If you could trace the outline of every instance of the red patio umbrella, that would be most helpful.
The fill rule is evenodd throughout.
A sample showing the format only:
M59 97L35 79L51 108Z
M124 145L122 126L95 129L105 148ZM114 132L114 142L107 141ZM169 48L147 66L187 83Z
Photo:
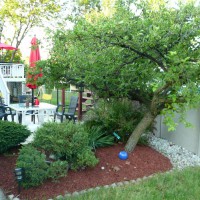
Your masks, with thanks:
M0 49L13 50L17 50L17 48L11 46L3 43L0 43Z
M32 73L29 72L27 75L28 81L26 85L28 87L31 89L32 89L32 105L34 105L34 89L38 88L37 87L37 81L38 77L40 77L42 76L41 69L38 73L36 70L35 65L36 67L36 62L40 60L41 59L40 56L38 40L37 40L36 36L34 36L31 41L31 49L29 61L30 69L29 69Z
M3 43L0 43L0 48L2 51L1 58L4 58L3 57L3 49L10 50L16 50L18 49L14 47ZM2 59L2 60L3 60L4 59Z

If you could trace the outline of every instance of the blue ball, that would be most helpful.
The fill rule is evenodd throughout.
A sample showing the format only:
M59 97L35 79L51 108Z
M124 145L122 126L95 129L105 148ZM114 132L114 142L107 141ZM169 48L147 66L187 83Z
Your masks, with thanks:
M122 160L126 160L128 157L128 153L125 151L121 151L118 155L118 157Z

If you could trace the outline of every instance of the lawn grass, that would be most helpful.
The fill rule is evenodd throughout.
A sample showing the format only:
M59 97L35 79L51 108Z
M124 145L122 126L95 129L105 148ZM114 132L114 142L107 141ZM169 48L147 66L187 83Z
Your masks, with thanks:
M48 94L52 94L52 99L51 101L47 101L40 99L42 98L42 94L39 98L40 102L45 102L50 103L54 105L57 105L57 90L53 90L49 92L46 93ZM65 93L65 104L68 105L69 103L71 95L72 96L77 96L78 94L78 92L71 92L66 90ZM58 97L60 98L58 98L60 105L62 101L62 92L60 89L58 92Z
M40 102L44 102L54 104L52 105L57 105L57 90L52 90L48 92L47 90L47 94L52 94L52 98L51 101L47 100L43 100L42 97L42 95L39 96L39 98ZM71 96L78 96L79 94L78 92L66 90L65 93L65 105L69 105ZM60 89L58 92L58 101L60 105L62 101L62 92ZM86 106L84 105L82 105L82 110L86 110ZM89 104L92 101L88 101Z
M73 196L62 199L67 200L127 200L185 200L196 200L200 199L200 167L191 167L185 169L182 171L174 171L170 173L158 174L151 178L142 181L136 184L131 183L127 185L122 186L118 186L114 188L102 188L99 190L95 190L77 196Z

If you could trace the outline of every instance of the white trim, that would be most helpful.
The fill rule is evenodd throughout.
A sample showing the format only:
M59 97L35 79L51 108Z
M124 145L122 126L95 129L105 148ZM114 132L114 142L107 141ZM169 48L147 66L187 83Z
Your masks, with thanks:
M2 94L4 99L4 103L8 105L10 104L10 92L4 79L1 72L0 73L0 90Z

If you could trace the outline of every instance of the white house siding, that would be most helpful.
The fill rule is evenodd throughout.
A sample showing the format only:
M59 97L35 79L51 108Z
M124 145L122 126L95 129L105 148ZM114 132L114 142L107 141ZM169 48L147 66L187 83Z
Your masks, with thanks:
M10 104L10 102L14 101L15 98L15 101L18 97L18 95L25 93L25 83L26 79L24 75L24 64L6 63L0 63L0 90L6 104Z

